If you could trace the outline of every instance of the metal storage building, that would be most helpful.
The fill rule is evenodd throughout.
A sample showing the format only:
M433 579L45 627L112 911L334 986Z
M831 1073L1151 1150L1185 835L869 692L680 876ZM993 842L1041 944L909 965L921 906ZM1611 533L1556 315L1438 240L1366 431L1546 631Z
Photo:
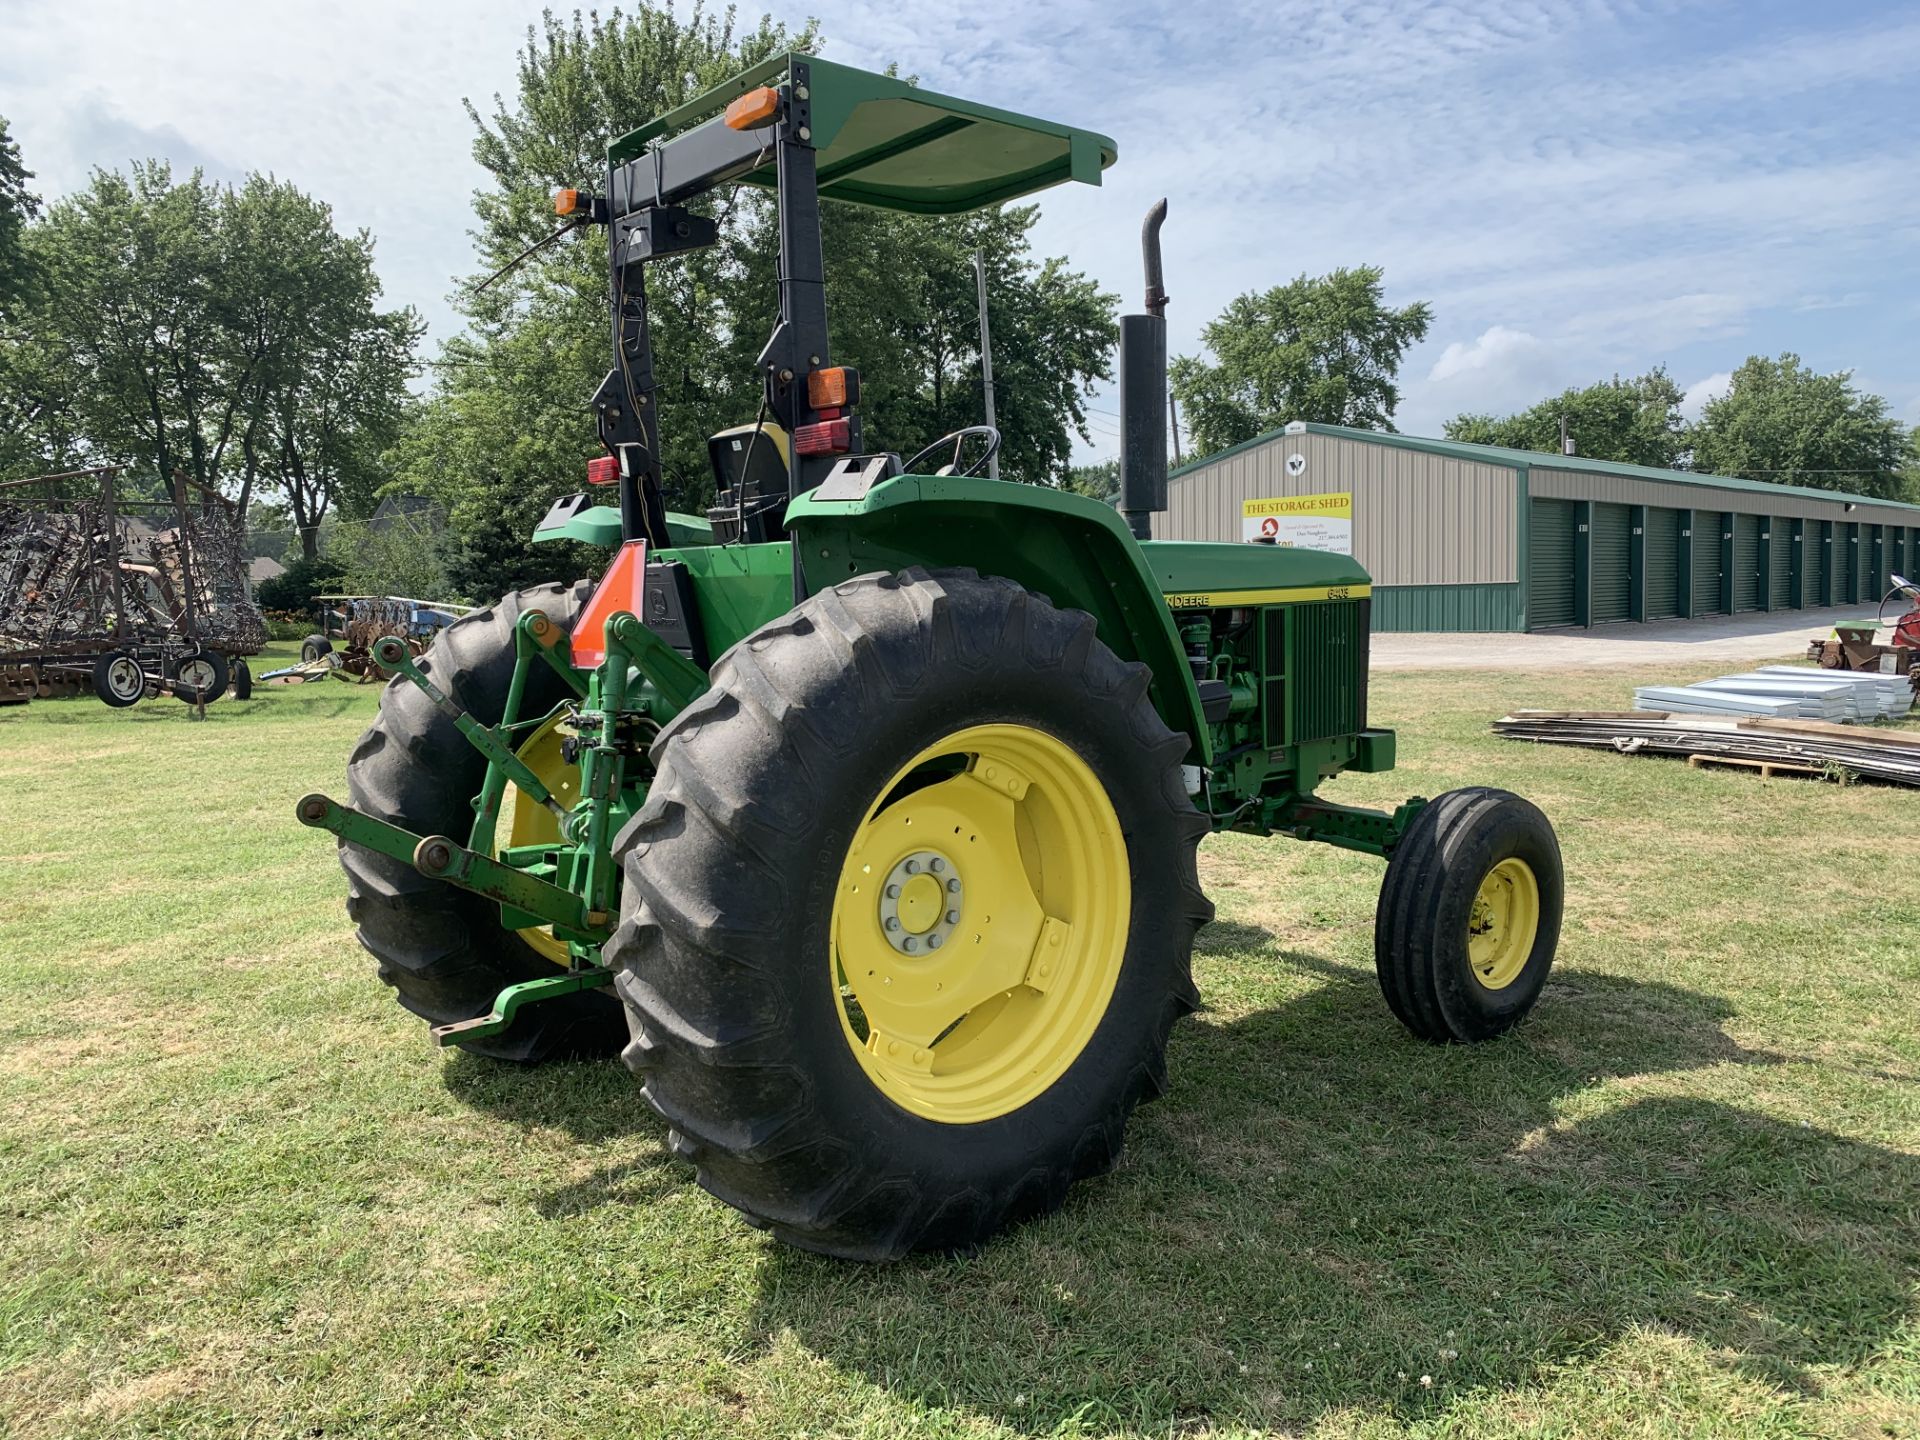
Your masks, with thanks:
M1296 422L1171 472L1168 511L1153 518L1155 538L1236 541L1283 497L1313 497L1349 507L1352 553L1373 575L1373 628L1402 631L1516 631L1773 610L1872 605L1887 591L1889 574L1920 572L1920 506L1812 489L1590 459Z

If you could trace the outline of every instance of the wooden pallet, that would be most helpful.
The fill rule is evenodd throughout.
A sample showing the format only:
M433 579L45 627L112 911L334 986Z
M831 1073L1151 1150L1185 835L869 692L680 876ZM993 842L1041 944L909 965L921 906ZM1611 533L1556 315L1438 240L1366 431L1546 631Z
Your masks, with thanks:
M1760 771L1762 778L1774 778L1777 774L1821 778L1826 772L1814 766L1770 760L1762 760L1712 754L1694 753L1687 757L1689 767L1698 769L1712 766L1742 768Z

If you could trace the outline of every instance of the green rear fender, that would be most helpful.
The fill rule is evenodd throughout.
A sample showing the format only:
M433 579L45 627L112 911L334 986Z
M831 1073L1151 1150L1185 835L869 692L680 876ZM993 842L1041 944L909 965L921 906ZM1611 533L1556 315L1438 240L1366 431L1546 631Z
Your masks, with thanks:
M859 500L821 500L816 490L790 505L786 518L811 591L858 574L915 567L967 567L1013 580L1062 607L1082 609L1094 617L1100 639L1122 658L1146 663L1152 673L1151 699L1168 726L1191 737L1195 763L1211 763L1211 737L1202 719L1197 690L1169 612L1137 545L1114 510L1086 497L1041 487L980 478L907 475L878 484Z

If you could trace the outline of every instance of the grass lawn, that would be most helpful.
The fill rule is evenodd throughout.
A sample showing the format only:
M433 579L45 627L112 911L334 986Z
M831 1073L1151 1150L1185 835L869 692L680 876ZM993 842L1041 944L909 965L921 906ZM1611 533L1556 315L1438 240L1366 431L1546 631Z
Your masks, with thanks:
M1615 671L1557 675L1387 674L1374 679L1374 718L1401 730L1401 772L1339 781L1331 794L1371 804L1481 781L1529 794L1559 826L1571 883L1560 963L1533 1020L1507 1040L1475 1049L1430 1049L1403 1036L1374 989L1370 944L1378 862L1292 841L1213 838L1201 858L1220 920L1201 935L1196 970L1210 1007L1175 1033L1170 1096L1137 1116L1123 1167L978 1256L863 1269L778 1248L696 1187L616 1062L522 1072L434 1050L352 941L332 845L291 818L304 790L344 793L343 760L377 693L330 682L219 703L197 724L171 699L113 712L89 698L0 711L0 1433L16 1436L946 1436L1137 1434L1916 1435L1920 1424L1920 796L1496 741L1485 721L1514 706L1621 708L1636 677Z

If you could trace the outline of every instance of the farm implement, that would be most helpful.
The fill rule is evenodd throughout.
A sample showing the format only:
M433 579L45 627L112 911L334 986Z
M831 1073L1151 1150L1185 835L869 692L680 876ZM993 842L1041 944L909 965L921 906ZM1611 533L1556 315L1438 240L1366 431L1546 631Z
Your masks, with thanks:
M1122 493L1119 510L1043 485L982 477L1000 436L984 425L936 439L906 461L862 435L860 375L831 358L821 247L823 198L937 216L993 205L1064 181L1098 184L1112 141L796 53L768 62L611 144L602 192L562 191L555 209L607 243L613 363L591 404L605 456L588 465L589 490L556 503L534 537L605 544L614 557L597 583L537 586L462 618L416 658L397 637L375 642L372 659L397 673L349 763L349 804L309 794L298 817L339 837L359 939L438 1041L511 1061L621 1051L703 1186L791 1244L853 1258L972 1247L1116 1164L1130 1111L1165 1088L1169 1028L1199 1003L1189 964L1195 933L1214 913L1198 882L1197 845L1217 829L1322 842L1386 859L1374 951L1387 1004L1413 1034L1434 1042L1486 1040L1518 1023L1538 998L1557 945L1563 883L1556 838L1536 807L1501 790L1470 788L1376 812L1321 797L1324 781L1393 766L1396 739L1367 716L1369 575L1348 556L1271 546L1154 542L1151 517L1166 507L1166 345L1156 206L1144 236L1148 303L1121 321ZM718 502L702 517L663 508L646 270L717 240L699 197L740 182L772 189L777 202L779 319L758 361L767 418L711 440Z
M164 692L197 706L228 692L246 699L252 683L245 657L258 654L266 639L266 626L248 591L241 527L233 501L176 473L163 500L132 498L121 492L121 467L114 466L0 483L0 703L93 692L109 706L126 707Z

